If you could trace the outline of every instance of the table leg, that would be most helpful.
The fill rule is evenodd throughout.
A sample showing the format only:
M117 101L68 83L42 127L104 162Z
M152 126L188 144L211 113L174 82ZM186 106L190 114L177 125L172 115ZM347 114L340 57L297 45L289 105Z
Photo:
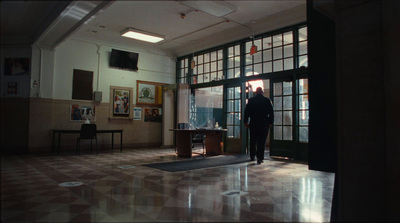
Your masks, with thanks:
M60 152L60 146L61 138L61 134L59 131L58 136L58 144L57 153L59 156Z
M120 132L120 150L122 153L122 142L123 138L122 134L124 133Z
M112 150L113 152L114 142L114 132L112 132Z
M52 152L54 155L55 149L55 133L53 130L52 139Z

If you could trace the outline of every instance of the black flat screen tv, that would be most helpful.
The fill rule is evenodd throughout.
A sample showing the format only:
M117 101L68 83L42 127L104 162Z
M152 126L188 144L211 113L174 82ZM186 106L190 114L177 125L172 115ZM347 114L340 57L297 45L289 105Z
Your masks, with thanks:
M137 53L124 51L120 50L112 49L110 57L110 64L109 62L110 67L114 67L116 68L129 70L136 71L138 70L138 58L139 54Z

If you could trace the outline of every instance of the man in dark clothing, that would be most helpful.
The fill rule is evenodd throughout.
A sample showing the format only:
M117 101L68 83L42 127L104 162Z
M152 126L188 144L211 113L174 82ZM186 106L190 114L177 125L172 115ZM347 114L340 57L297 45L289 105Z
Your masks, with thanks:
M246 128L250 128L250 159L253 161L256 155L257 159L257 164L263 163L265 146L269 128L273 125L274 119L273 107L270 99L263 96L263 91L261 87L256 88L256 95L249 99L248 103L245 108L244 117L244 124ZM248 123L250 117L250 125Z

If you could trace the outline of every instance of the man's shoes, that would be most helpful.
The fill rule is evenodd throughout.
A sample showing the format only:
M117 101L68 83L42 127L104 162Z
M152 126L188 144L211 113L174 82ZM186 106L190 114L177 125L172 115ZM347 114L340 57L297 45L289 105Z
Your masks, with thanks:
M257 164L259 165L259 164L263 163L263 160L257 160Z

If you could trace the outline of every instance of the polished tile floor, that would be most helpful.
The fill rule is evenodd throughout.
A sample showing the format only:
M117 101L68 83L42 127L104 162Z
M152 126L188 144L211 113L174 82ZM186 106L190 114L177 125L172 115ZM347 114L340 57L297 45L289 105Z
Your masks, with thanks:
M237 164L179 172L168 172L143 166L144 164L192 159L178 157L173 149L149 148L151 149L125 149L121 152L99 152L99 155L87 153L78 156L74 154L1 156L1 222L170 222L329 222L334 180L334 173L308 170L308 166L303 163L274 159L265 160L260 166L255 161ZM203 158L198 156L193 159Z

